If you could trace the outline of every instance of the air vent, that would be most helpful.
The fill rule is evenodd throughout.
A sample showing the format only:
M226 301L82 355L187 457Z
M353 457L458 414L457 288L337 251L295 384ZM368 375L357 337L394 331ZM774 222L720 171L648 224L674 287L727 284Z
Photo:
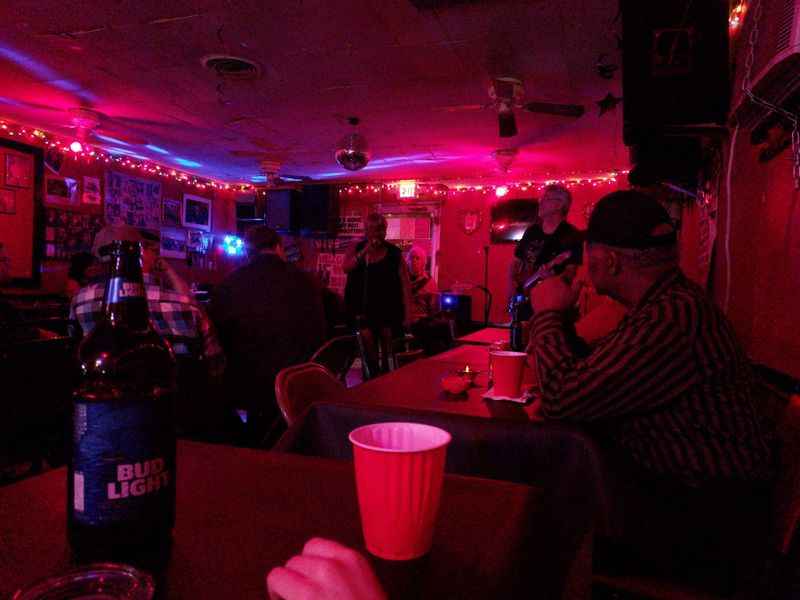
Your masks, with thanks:
M261 74L261 68L255 62L239 57L224 55L210 55L202 58L202 63L205 68L213 72L220 78L230 80L253 80L259 78Z

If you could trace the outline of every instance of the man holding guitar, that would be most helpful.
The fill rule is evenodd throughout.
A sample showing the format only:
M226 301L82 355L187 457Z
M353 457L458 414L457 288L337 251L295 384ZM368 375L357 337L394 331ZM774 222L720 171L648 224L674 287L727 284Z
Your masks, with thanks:
M527 229L516 247L510 270L509 312L518 311L517 315L520 320L527 321L532 315L532 310L528 301L529 290L539 281L553 274L576 268L582 261L583 233L568 223L566 219L571 203L571 195L565 186L555 184L546 186L539 204L539 222L532 225Z

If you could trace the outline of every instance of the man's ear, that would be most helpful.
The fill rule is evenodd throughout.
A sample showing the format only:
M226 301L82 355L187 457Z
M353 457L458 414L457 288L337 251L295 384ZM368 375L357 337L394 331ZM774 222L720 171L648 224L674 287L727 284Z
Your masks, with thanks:
M617 252L609 251L607 257L608 273L615 276L619 274L621 270L621 263L620 256Z

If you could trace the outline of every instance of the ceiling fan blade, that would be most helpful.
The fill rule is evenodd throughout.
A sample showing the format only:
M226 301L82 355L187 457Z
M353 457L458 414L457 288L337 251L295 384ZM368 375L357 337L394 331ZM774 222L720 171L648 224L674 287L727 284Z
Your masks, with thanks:
M266 152L255 150L229 150L229 154L233 156L239 157L256 158L260 158L264 156Z
M499 137L506 138L516 136L518 132L514 113L511 111L502 111L498 113Z
M96 128L90 135L102 143L111 143L120 142L124 145L138 145L142 146L148 144L148 140L117 128L109 127L105 124Z
M577 118L582 116L585 112L585 108L583 105L571 104L562 104L542 102L534 102L525 103L523 108L531 112L551 115Z
M17 99L0 95L0 105L5 105L41 111L58 112L63 113L64 109L27 101Z
M479 104L471 104L467 105L459 105L439 107L433 109L438 112L446 112L451 113L464 112L475 111L484 109L489 107L487 105Z

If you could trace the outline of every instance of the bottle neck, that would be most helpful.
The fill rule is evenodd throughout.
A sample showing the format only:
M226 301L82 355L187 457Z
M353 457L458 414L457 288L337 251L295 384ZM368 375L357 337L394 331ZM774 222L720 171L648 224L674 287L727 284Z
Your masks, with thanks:
M130 244L131 248L123 245L118 252L113 252L111 258L111 268L105 290L103 310L105 317L109 324L115 327L123 326L132 330L143 331L149 329L149 314L141 264L141 255L138 244Z

